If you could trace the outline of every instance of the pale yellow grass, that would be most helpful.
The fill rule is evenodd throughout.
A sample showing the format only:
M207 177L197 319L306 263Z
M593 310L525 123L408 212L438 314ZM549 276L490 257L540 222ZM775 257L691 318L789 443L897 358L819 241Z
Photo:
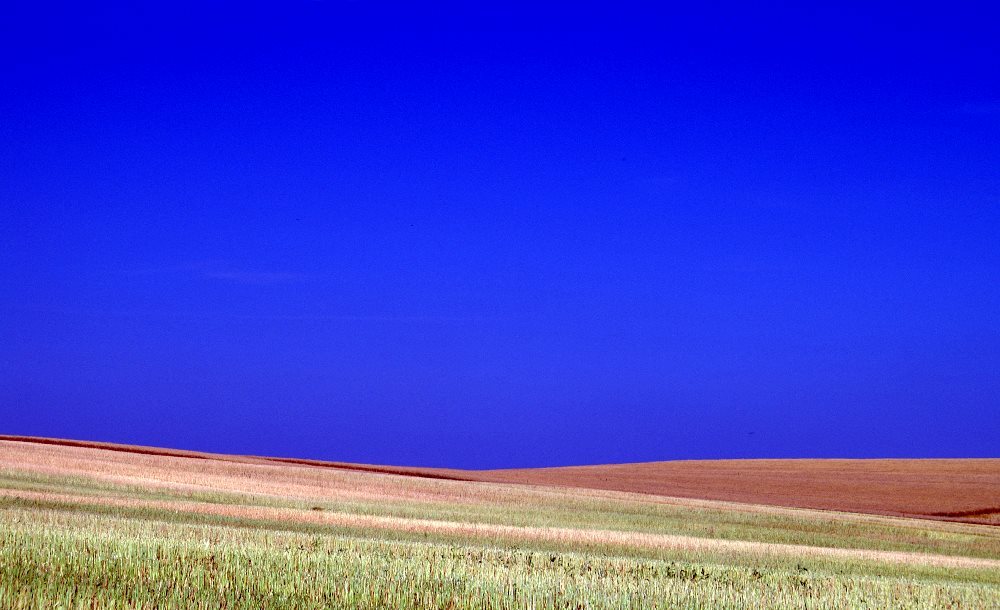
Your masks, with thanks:
M649 549L723 552L756 556L830 558L953 568L1000 569L1000 560L903 552L816 547L812 546L700 538L688 536L588 529L527 527L338 513L333 513L254 506L241 506L181 501L163 501L10 490L0 490L0 495L34 501L56 501L70 504L97 505L127 508L147 508L266 521L282 521L321 524L362 529L390 530L412 533L427 533L497 539L550 542Z

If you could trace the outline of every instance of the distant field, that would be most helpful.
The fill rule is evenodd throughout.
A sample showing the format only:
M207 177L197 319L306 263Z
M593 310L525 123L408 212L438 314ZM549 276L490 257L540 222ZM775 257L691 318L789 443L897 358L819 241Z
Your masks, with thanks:
M891 461L870 462L808 461L688 462L529 471L469 471L395 468L208 454L148 448L5 437L0 442L0 608L107 607L190 608L332 607L359 608L1000 608L1000 527L954 519L991 521L992 514L954 514L997 505L999 460ZM835 501L839 489L853 494L836 504L870 512L942 517L945 521L767 505ZM878 498L877 488L887 495L915 489L907 498ZM746 491L734 484L738 467L743 467ZM754 504L738 494L764 494Z
M481 480L581 487L727 501L963 521L973 523L1000 524L1000 459L833 460L714 460L490 471L480 476Z
M0 435L0 440L21 440L38 444L98 448L129 453L195 458L257 464L300 464L356 471L406 475L426 478L584 488L686 498L911 517L1000 525L1000 459L901 459L699 460L546 468L471 471L467 470L356 464L315 460L226 455L108 443Z

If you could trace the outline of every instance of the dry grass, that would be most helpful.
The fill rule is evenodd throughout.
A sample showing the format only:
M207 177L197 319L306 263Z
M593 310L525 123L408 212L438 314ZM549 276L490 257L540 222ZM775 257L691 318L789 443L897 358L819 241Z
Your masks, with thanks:
M522 526L572 524L580 529L606 529L768 541L829 546L871 547L881 539L885 550L913 550L952 554L972 552L981 557L1000 552L1000 529L959 523L928 523L909 519L660 496L601 490L460 481L270 462L256 457L245 462L201 453L197 460L186 456L14 441L0 441L0 472L32 474L57 480L60 492L66 492L67 477L119 487L118 495L133 497L155 490L171 499L208 494L226 494L222 501L232 505L257 504L321 503L333 511L411 517L431 514L439 521L483 522ZM932 544L933 540L967 542L952 549ZM854 541L826 534L844 534L850 531ZM937 533L929 539L925 534L929 530ZM914 544L892 544L909 540Z
M875 609L995 608L1000 601L1000 590L993 584L956 579L951 571L917 577L908 572L873 575L843 572L841 564L830 570L814 563L786 567L746 566L614 556L608 553L539 551L526 548L393 540L294 533L213 525L194 525L118 515L100 515L33 508L0 511L0 608L273 608L540 609L588 608L613 610L658 608Z
M7 533L0 555L0 607L90 607L86 604L167 607L322 607L318 600L340 607L584 607L745 607L772 600L771 607L987 607L1000 597L1000 528L993 526L653 495L611 490L469 481L372 467L348 468L260 458L50 442L0 441L0 523ZM322 574L339 574L346 589L305 581L288 571L289 560ZM189 537L204 535L219 543L192 546ZM271 548L276 536L296 541L293 547ZM329 555L345 544L361 555ZM187 583L188 562L190 566L203 581ZM154 568L163 557L173 562L165 572ZM530 592L529 598L511 598L514 590ZM593 568L606 575L593 581Z
M656 549L807 558L830 558L923 566L993 570L1000 572L1000 560L891 551L815 547L811 546L724 540L686 536L555 527L544 528L378 516L240 505L211 504L202 502L154 501L131 498L100 497L7 490L0 490L0 495L39 502L58 502L74 505L158 509L181 513L223 516L246 520L323 524L362 530L384 530L423 534L447 535L490 540L500 539L517 542L538 541L581 544L585 546Z

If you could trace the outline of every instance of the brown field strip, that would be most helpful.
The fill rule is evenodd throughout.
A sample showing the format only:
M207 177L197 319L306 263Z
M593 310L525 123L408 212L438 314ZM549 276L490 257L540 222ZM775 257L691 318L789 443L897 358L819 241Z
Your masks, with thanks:
M730 460L686 461L571 467L480 471L353 464L301 459L226 455L105 443L0 435L0 464L6 455L11 464L30 447L73 448L98 452L91 454L74 454L68 462L61 453L35 459L29 466L37 471L68 469L83 475L100 475L119 482L148 483L150 470L157 471L156 484L178 488L218 487L238 491L296 497L316 497L316 486L337 490L338 497L396 497L414 500L471 502L494 495L494 490L445 485L461 481L585 489L648 495L674 499L704 500L929 519L991 525L1000 524L1000 459L842 460ZM406 486L374 476L362 479L344 478L337 474L394 475L441 482L442 486ZM221 480L216 468L223 463L231 465ZM114 460L108 453L133 456L127 460ZM233 480L247 480L243 490ZM283 473L279 476L268 476L261 472ZM170 460L163 464L154 458Z
M923 518L943 519L985 524L1000 524L1000 459L831 460L734 460L684 461L594 466L487 471L475 474L478 480L592 488L724 501Z
M643 551L704 552L720 556L830 559L951 568L1000 570L1000 557L982 551L994 545L999 530L970 523L935 522L932 535L961 539L966 550L978 548L978 555L960 554L946 546L861 548L854 543L806 544L803 537L772 541L726 536L686 529L659 531L645 528L617 528L608 517L652 510L651 515L681 515L696 520L709 513L736 520L781 517L808 529L817 525L822 529L873 527L864 535L883 536L892 530L921 545L929 523L915 519L655 495L600 489L459 480L448 477L415 476L392 469L343 468L332 464L183 452L142 448L136 451L87 443L34 442L19 440L0 440L0 473L8 483L0 488L0 498L16 498L61 510L88 510L88 506L168 511L174 517L205 515L233 519L235 525L252 522L324 525L352 530L395 532L505 544L512 541ZM565 521L508 521L505 515L525 509L562 511L560 520L579 511L605 516L566 527Z
M129 452L76 443L69 445L0 440L0 474L71 477L131 488L140 493L159 492L168 494L207 493L235 494L242 497L238 504L253 504L271 498L282 501L374 503L384 507L390 503L397 504L460 507L464 506L523 507L581 502L620 507L682 507L686 510L709 510L737 514L757 514L818 519L828 522L871 523L922 531L924 527L919 520L891 517L652 495L594 489L461 481L326 467L319 468L260 459L247 462L236 459L196 459L146 451ZM983 535L980 525L938 521L934 526L938 531ZM119 488L104 493L127 498L137 494Z

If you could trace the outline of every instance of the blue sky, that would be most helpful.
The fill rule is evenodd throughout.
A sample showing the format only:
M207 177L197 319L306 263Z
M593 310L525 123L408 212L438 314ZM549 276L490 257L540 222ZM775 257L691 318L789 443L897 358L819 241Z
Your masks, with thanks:
M1000 39L992 33L995 15L954 5L933 13L902 5L754 9L717 3L700 8L453 6L401 9L389 3L296 2L15 9L3 25L0 114L0 406L4 432L354 461L484 468L717 457L996 456L1000 440Z

